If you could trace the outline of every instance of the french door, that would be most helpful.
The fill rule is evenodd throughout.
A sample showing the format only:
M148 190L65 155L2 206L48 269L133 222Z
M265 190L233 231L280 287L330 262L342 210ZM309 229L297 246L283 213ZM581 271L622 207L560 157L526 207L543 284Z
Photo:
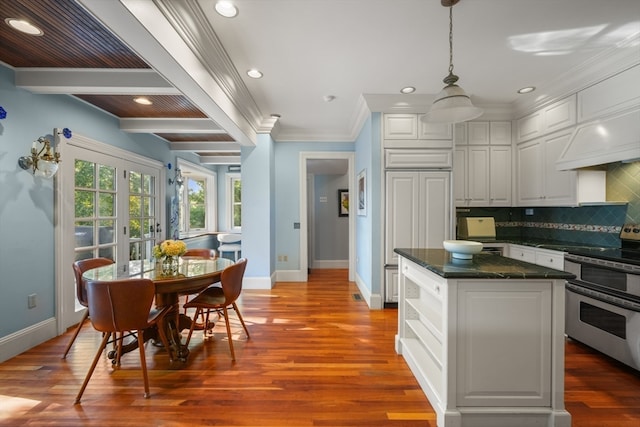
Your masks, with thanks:
M159 184L164 173L162 164L110 146L92 141L88 145L85 138L75 136L64 145L57 186L57 210L60 214L56 230L56 246L63 248L56 260L58 272L58 314L60 333L81 319L83 308L76 301L72 263L77 260L96 257L104 257L112 259L122 266L121 274L126 275L129 260L152 259L152 248L163 236L164 216L161 209L164 192Z

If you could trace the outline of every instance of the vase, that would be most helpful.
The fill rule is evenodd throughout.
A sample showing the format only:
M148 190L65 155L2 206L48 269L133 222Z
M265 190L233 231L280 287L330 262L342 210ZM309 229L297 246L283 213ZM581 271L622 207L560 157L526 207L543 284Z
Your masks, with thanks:
M162 261L161 267L162 269L162 275L167 276L174 276L178 274L178 269L179 257L175 256L166 256Z

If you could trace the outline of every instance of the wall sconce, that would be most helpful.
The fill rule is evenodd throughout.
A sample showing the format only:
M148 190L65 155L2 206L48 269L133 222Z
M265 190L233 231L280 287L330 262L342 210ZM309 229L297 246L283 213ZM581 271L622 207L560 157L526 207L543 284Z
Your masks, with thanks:
M31 169L33 174L45 178L52 178L56 173L58 169L58 164L61 160L60 153L54 151L51 145L51 141L44 137L39 137L32 145L30 156L23 156L18 159L18 163L21 168L25 170ZM72 137L71 132L68 128L64 128L61 132L67 139Z
M171 185L175 183L176 184L179 186L182 186L184 182L184 178L181 173L181 169L179 168L176 169L175 178L173 179L169 179L169 184Z

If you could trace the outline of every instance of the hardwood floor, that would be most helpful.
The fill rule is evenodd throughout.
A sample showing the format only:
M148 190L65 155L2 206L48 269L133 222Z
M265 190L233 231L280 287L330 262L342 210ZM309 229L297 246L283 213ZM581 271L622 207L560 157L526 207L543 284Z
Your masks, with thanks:
M212 338L203 339L203 332L193 333L189 362L170 364L163 349L146 344L152 398L143 399L143 385L137 352L124 355L121 368L114 370L106 357L99 363L79 406L72 404L101 338L87 322L66 360L60 359L71 332L0 364L0 426L160 426L165 427L214 425L243 426L436 426L435 414L401 356L395 355L394 338L397 328L396 310L369 310L364 300L358 299L357 287L348 281L344 270L321 270L313 272L308 283L277 283L271 291L244 290L240 307L252 337L247 341L238 322L232 324L237 361L232 364L223 322L219 322ZM566 405L573 418L573 427L640 427L640 374L604 357L577 343L567 342Z

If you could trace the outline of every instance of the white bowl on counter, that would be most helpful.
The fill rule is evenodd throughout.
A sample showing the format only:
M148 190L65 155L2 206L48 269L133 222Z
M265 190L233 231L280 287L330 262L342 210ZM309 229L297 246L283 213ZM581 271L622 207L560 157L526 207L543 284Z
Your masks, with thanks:
M453 258L462 259L472 259L473 255L481 252L483 248L483 244L480 242L465 240L444 240L443 243L444 249L451 253Z

